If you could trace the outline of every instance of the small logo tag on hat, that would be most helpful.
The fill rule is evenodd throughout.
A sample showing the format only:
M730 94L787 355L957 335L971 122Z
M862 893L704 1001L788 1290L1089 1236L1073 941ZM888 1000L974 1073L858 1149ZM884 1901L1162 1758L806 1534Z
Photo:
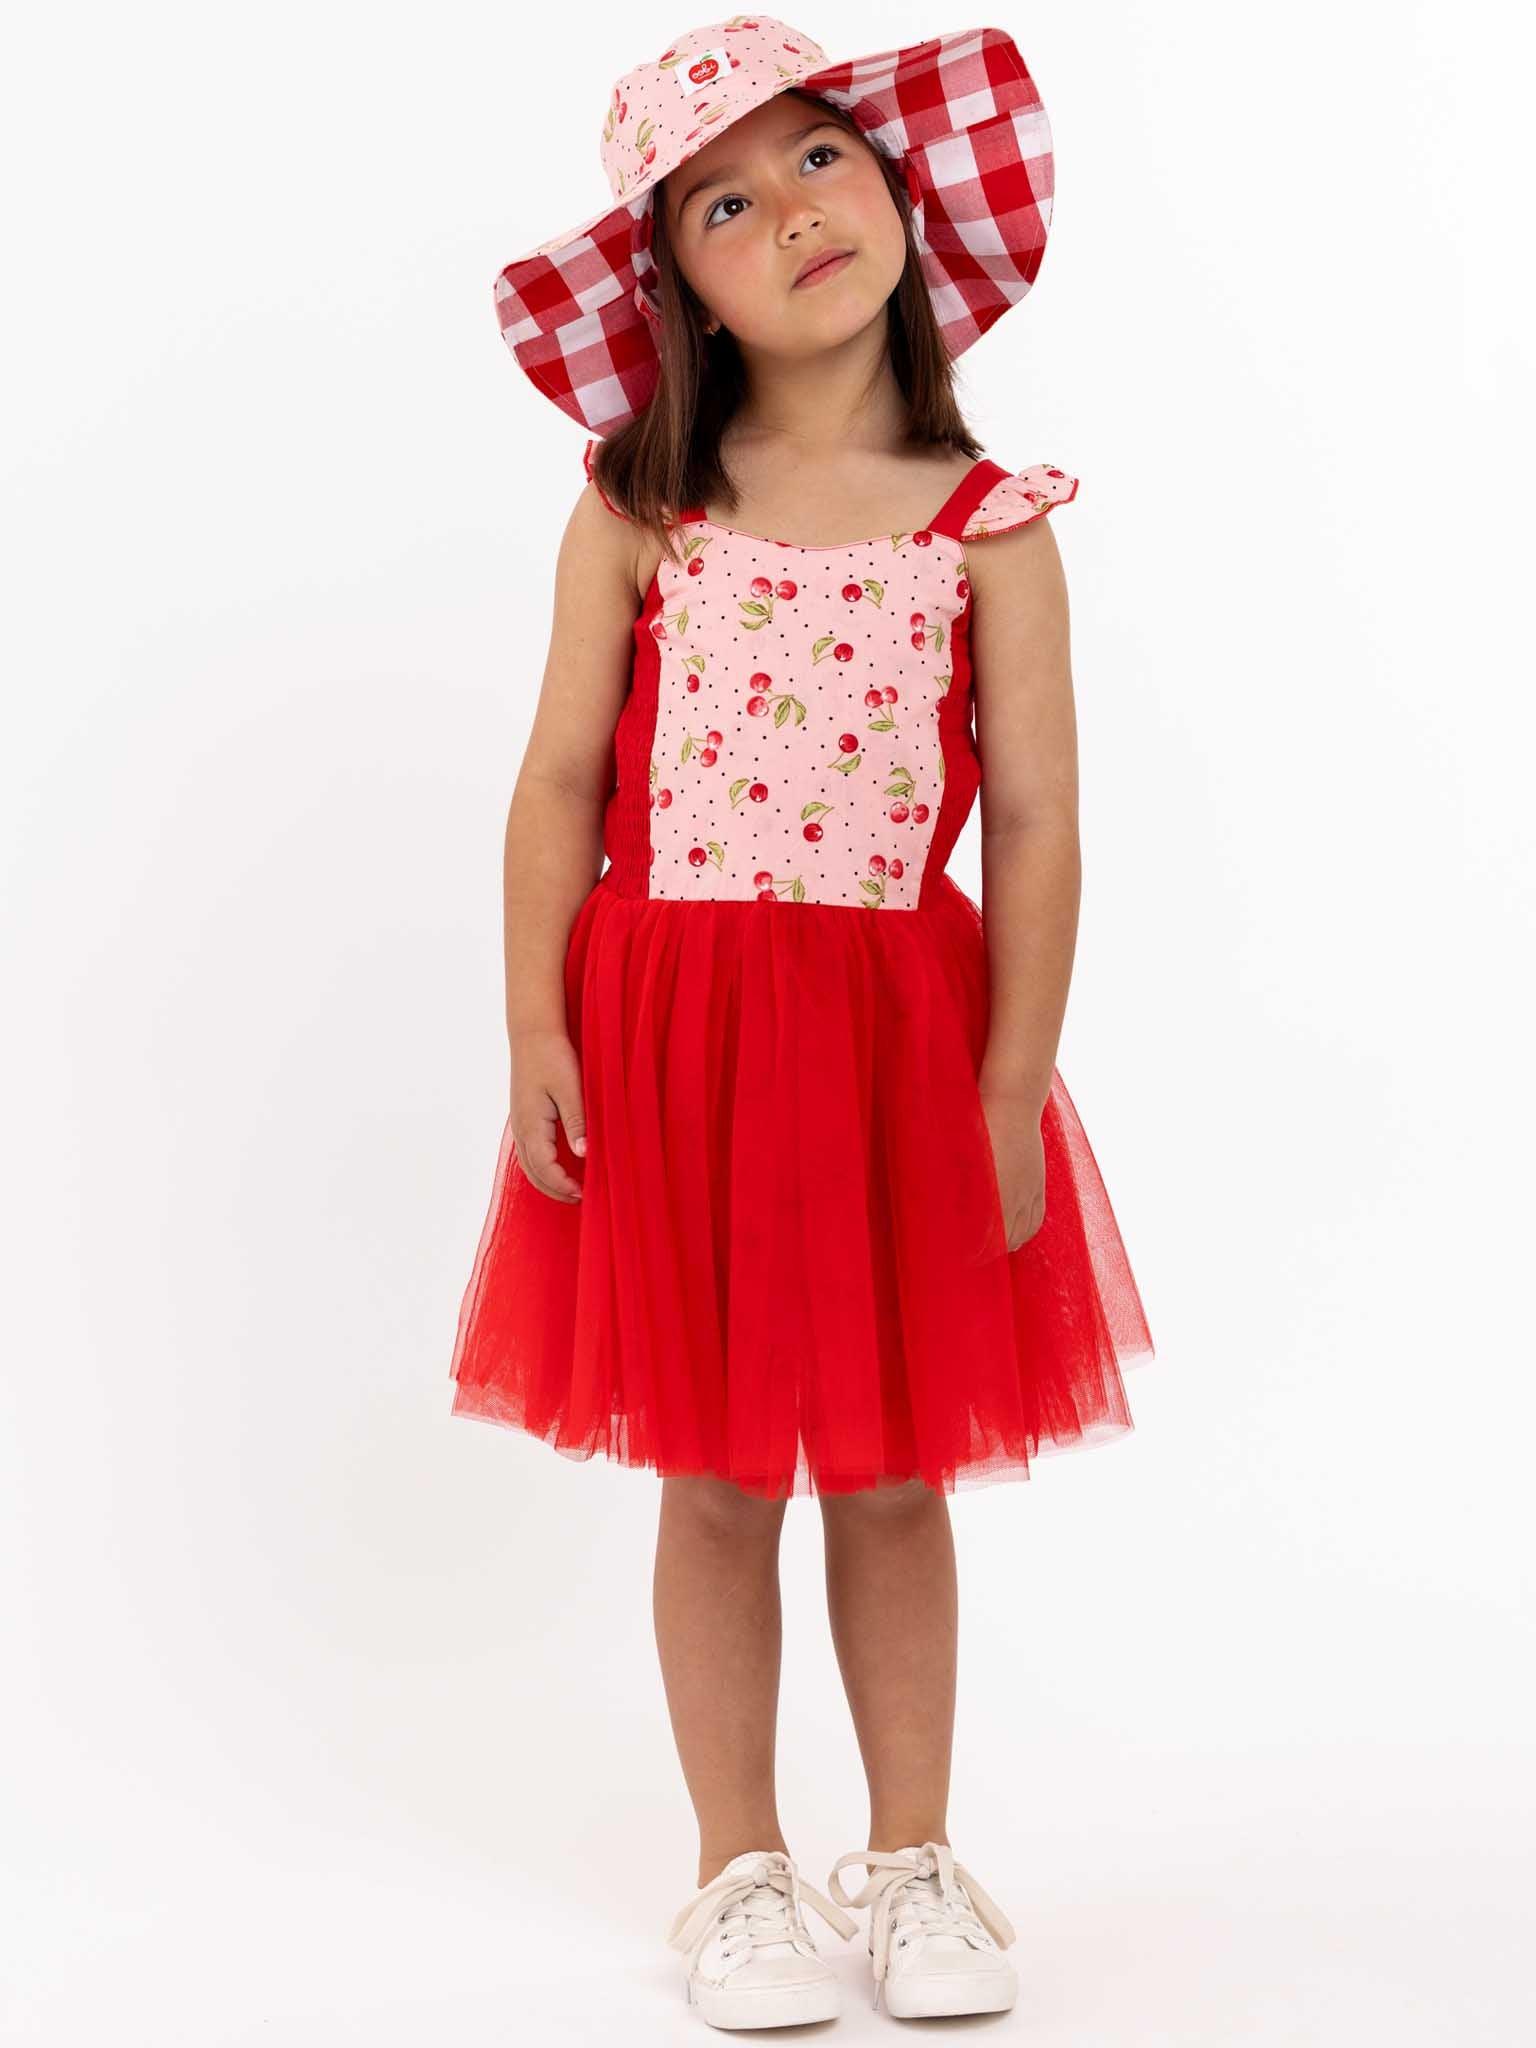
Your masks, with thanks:
M674 79L684 94L690 97L717 83L730 69L730 56L726 48L720 47L695 53L684 61L674 72Z

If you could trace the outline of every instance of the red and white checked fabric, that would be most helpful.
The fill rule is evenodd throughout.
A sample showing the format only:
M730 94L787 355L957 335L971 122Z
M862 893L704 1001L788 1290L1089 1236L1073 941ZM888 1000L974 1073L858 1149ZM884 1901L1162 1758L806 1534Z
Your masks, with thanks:
M600 150L615 203L503 267L494 284L502 337L537 390L598 436L614 432L642 410L654 393L659 364L655 335L659 316L649 247L654 187L732 122L792 86L845 110L871 146L902 166L912 207L912 232L948 354L957 357L1030 290L1043 259L1054 195L1052 139L1041 97L1011 36L995 27L961 31L876 55L830 65L815 42L771 17L753 14L691 30L613 85Z

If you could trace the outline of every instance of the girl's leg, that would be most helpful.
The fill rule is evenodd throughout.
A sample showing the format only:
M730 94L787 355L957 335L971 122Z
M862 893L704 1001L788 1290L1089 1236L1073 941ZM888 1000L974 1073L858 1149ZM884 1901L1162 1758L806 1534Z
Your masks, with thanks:
M958 1600L953 1542L946 1495L915 1480L844 1495L821 1494L829 1621L868 1782L870 1802L869 1848L894 1849L931 1840L945 1844L955 1704Z
M786 1849L776 1809L775 1744L782 1633L778 1563L785 1500L760 1500L728 1482L702 1476L663 1479L653 1589L656 1636L674 1737L700 1831L699 1886L709 1883L731 1858L749 1849Z

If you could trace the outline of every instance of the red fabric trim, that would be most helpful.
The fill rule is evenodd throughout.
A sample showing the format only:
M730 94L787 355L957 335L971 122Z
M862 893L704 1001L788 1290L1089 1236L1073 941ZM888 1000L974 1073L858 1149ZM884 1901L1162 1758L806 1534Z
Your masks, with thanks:
M1011 473L991 459L982 457L973 465L929 524L926 530L959 539L966 522L976 507L994 487Z
M654 576L634 628L634 655L631 687L615 727L613 742L614 782L604 815L603 847L611 865L599 879L621 896L647 898L650 892L650 768L659 702L660 647L651 627L663 604L659 576Z
M933 908L948 885L945 868L976 799L982 779L972 720L972 667L970 651L971 602L969 598L950 630L951 683L938 711L938 726L944 770L943 793L918 895L918 910Z

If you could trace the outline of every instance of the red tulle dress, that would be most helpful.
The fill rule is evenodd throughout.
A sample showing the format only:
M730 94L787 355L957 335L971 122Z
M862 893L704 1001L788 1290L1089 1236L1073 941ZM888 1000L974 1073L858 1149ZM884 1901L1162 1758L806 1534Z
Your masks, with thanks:
M581 1159L558 1130L557 1157L584 1189L579 1203L547 1197L523 1174L508 1120L452 1356L453 1413L519 1428L578 1460L594 1454L665 1475L716 1474L761 1497L845 1492L917 1477L944 1491L1027 1474L1033 1455L1132 1428L1120 1368L1153 1349L1141 1301L1096 1161L1058 1071L1042 1116L1046 1214L1039 1232L1011 1253L978 1076L988 1036L989 974L981 911L944 869L978 792L965 550L1073 498L1077 480L1046 464L1015 473L981 459L925 528L841 546L794 546L719 526L695 511L679 522L683 564L662 559L635 623L632 686L614 732L615 777L603 824L607 864L573 920L564 969L568 1028L580 1061L589 1149Z

